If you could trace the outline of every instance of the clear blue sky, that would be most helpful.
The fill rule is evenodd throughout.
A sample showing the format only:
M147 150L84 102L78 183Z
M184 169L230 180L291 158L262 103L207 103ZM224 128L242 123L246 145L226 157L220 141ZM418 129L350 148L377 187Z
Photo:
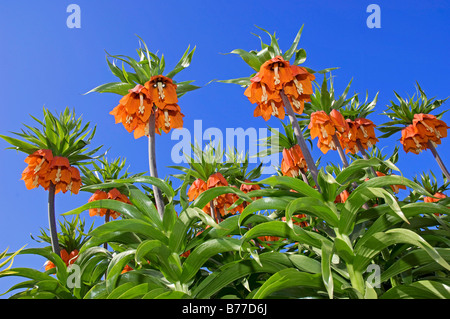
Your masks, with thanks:
M0 85L1 101L0 134L21 130L22 123L34 124L28 114L41 118L43 105L58 113L68 105L98 128L92 146L103 144L110 149L110 157L125 156L132 172L147 171L146 138L136 140L108 114L121 98L113 94L83 94L97 85L117 80L107 68L104 49L113 54L134 55L139 45L136 33L145 40L151 51L164 53L169 69L173 67L189 44L197 47L191 66L177 76L177 80L195 80L195 84L203 86L213 79L226 79L250 75L252 71L237 55L221 55L238 48L249 50L259 48L259 41L251 32L264 36L254 25L276 32L282 49L287 50L301 25L305 25L299 47L306 49L308 57L304 65L317 70L328 67L341 67L334 72L336 89L339 94L353 77L352 90L364 96L367 90L371 99L379 91L379 101L375 112L370 118L379 125L388 119L379 115L394 96L394 90L404 96L415 92L414 84L418 81L429 97L445 98L450 95L447 76L450 72L448 60L450 1L388 1L384 0L322 1L152 1L133 2L105 0L77 0L69 1L54 0L50 1L0 1ZM3 206L0 215L0 252L8 247L13 251L26 244L30 247L38 246L29 235L39 235L40 227L47 227L47 193L42 188L27 191L20 177L25 165L25 154L5 149L9 144L0 140L0 190ZM230 84L212 83L181 98L179 104L184 114L185 127L192 130L194 120L202 119L204 129L210 127L224 128L280 126L276 118L267 123L261 118L253 118L253 107L243 95L243 88ZM441 175L430 151L419 156L401 151L398 165L404 175L411 178L417 173L430 169ZM158 168L161 177L174 172L165 167L171 164L170 151L175 142L168 133L157 137ZM89 197L87 192L78 195L58 194L56 201L57 213L63 213L86 202ZM69 29L66 25L67 5L77 3L81 9L81 29ZM381 9L381 29L369 29L366 25L367 5L377 3ZM17 257L14 266L44 269L42 257ZM447 137L437 149L448 166L449 144ZM390 154L400 135L379 142ZM0 279L0 293L19 280ZM331 152L324 156L324 161L336 161L338 155ZM321 155L315 146L313 157ZM91 220L87 213L83 213L89 224ZM449 123L449 114L443 118Z

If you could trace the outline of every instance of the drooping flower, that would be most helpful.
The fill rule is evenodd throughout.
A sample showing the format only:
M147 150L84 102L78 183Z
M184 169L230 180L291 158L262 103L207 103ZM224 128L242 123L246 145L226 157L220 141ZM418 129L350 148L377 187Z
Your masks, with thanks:
M53 160L53 155L51 150L47 149L42 149L36 151L28 156L25 160L28 165L25 169L22 174L22 180L24 180L27 189L32 189L41 186L46 189L48 188L47 183L45 179L49 171L51 161Z
M282 89L286 83L290 82L293 78L293 74L289 62L284 60L282 56L276 56L262 64L260 68L259 75L261 79L261 82L265 84L269 89L273 91Z
M165 109L166 105L170 105L178 103L178 99L176 89L177 89L177 85L173 83L172 79L162 75L156 75L151 77L149 81L145 83L145 88L147 89L149 97L154 104L160 109Z
M121 193L120 191L115 188L114 188L108 192L108 196L107 199L116 200L127 204L131 204L131 203L126 195ZM109 210L109 213L112 218L115 219L120 216L120 213L116 211Z
M173 128L183 128L183 120L184 114L181 113L180 107L176 104L168 104L162 109L157 108L155 118L155 123L156 133L161 134L160 131L161 130L167 133Z
M336 134L338 138L347 132L349 129L348 123L345 120L340 112L334 109L333 109L329 115L325 112L321 110L312 113L310 118L310 122L308 126L312 139L318 137L318 146L325 155L329 150L336 150L337 146L332 138Z
M206 190L207 190L207 186L206 182L201 179L198 179L194 181L190 187L187 194L189 198L189 201L192 201L196 199L200 194Z
M67 192L67 186L71 183L72 179L69 160L65 157L59 156L54 156L51 163L50 162L49 172L45 180L49 183L53 183L55 186L55 194L62 190L63 194ZM43 188L47 189L46 187Z
M315 76L307 71L305 68L295 65L290 66L292 73L293 77L292 81L285 84L284 88L284 92L289 99L295 113L302 114L304 107L304 102L310 102L310 96L313 94L312 83L315 79Z
M73 250L70 254L64 249L63 248L60 252L60 256L66 265L67 266L72 265L76 260L78 258L79 252L77 249ZM55 267L54 263L50 261L46 261L45 266L45 271L47 271Z
M437 119L434 115L428 114L424 114L420 113L418 114L414 114L413 122L412 124L415 128L420 138L424 139L428 138L433 144L435 147L437 144L441 144L440 138L447 136L447 129L449 128L444 121Z
M134 137L137 138L148 134L148 127L147 130L148 120L153 111L153 102L150 98L147 88L139 84L132 89L130 89L128 94L122 97L118 105L109 113L115 117L115 124L122 123L125 129L130 133L136 130Z
M252 191L259 190L262 188L259 185L255 184L246 184L242 183L239 189L246 194ZM248 204L248 202L244 201L236 207L233 211L234 212L242 212ZM235 194L231 194L234 195L235 201L236 201L240 198ZM256 200L261 198L263 197L251 197L252 200ZM251 181L247 179L245 179L244 183L251 183Z
M296 177L300 175L300 172L306 172L307 168L307 164L300 147L297 143L289 149L283 149L282 155L283 155L281 166L281 171L284 176Z
M334 202L335 203L345 203L347 200L349 196L349 192L346 190L345 190L338 195L337 196Z
M448 197L444 194L440 192L436 192L433 196L437 198L429 197L424 197L424 202L428 203L432 203L440 201L442 199L446 198ZM438 213L434 213L434 215L439 216L443 214Z
M106 199L116 200L124 203L131 204L131 203L126 195L121 193L120 191L114 188L107 193L101 190L97 190L90 198L88 201L89 202ZM98 216L102 217L108 214L114 219L116 219L120 216L119 212L104 208L93 208L89 210L89 214L92 218L92 216Z
M297 225L303 228L309 226L309 224L306 220L307 217L306 214L297 214L292 216L293 224ZM282 221L286 221L286 217L284 215L282 218Z
M216 214L218 211L222 217L230 213L236 212L234 211L236 210L230 211L226 209L233 205L236 199L237 198L230 193L220 195L212 200ZM216 187L224 186L228 186L228 181L224 178L222 174L217 172L213 174L208 178L207 183L207 189L210 189ZM209 203L204 207L204 212L210 213L211 207Z
M105 192L101 190L97 190L89 199L88 202L90 202L98 200L108 199L108 194ZM91 217L94 216L103 216L106 214L107 210L106 208L92 208L90 209L89 210L89 214Z
M417 129L414 125L410 125L401 130L402 135L400 141L403 146L404 152L411 152L415 154L419 154L423 150L428 149L428 138L425 136L421 137L417 130Z

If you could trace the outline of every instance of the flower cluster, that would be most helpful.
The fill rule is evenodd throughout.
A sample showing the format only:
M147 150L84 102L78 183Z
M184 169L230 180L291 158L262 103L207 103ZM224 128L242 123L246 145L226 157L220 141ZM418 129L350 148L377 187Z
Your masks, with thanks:
M97 190L89 199L88 202L99 200L107 199L116 200L124 203L131 204L127 196L123 194L115 188L114 188L107 193L101 190ZM93 208L89 210L89 216L98 216L102 217L107 214L114 219L120 216L120 212L110 210L105 208Z
M304 157L299 145L295 144L294 146L289 149L283 149L282 156L283 154L281 165L281 171L284 176L296 177L300 175L300 172L307 172L307 165Z
M358 141L364 149L367 150L377 143L379 141L375 134L375 129L376 125L370 120L365 118L358 118L353 121L349 119L345 119L348 124L349 130L341 136L340 142L344 149L346 149L346 153L350 152L355 155L359 150Z
M435 148L437 144L441 144L441 138L447 136L447 129L449 128L444 121L437 119L434 115L418 113L420 114L414 114L413 122L402 130L402 135L400 141L405 152L411 152L418 155L421 151L429 148L428 143L429 141Z
M281 95L282 90L293 106L294 112L302 115L305 101L310 101L310 95L313 94L312 85L311 81L315 79L314 75L309 73L305 68L295 65L291 65L280 56L276 56L262 64L258 73L251 79L251 83L247 88L244 93L252 103L257 105L254 111L254 117L261 116L267 121L271 116L275 116L281 119L285 118L285 110Z
M66 157L54 156L51 150L47 149L42 149L36 151L28 156L25 161L28 165L22 173L22 181L23 179L28 190L41 186L46 190L48 190L51 182L55 187L55 193L61 191L65 193L70 190L73 194L78 194L81 184L81 177L78 169L70 165L69 161Z
M121 122L126 130L130 133L134 131L134 139L149 135L149 118L153 113L155 117L155 129L156 133L161 134L161 130L167 133L173 128L181 128L183 125L183 115L178 104L178 99L176 90L177 85L173 83L172 79L161 75L157 75L150 78L150 79L144 86L139 84L128 91L129 93L122 97L119 103L109 114L114 115L116 124Z
M221 173L215 173L210 176L206 182L201 179L195 180L190 187L187 193L190 201L195 200L199 195L205 191L214 187L225 186L229 186L227 181ZM235 214L235 213L243 210L247 204L245 201L232 209L228 210L238 199L238 196L233 193L226 193L228 194L223 194L215 198L212 202L214 206L215 212L219 212L222 217L226 216L228 214ZM251 191L260 189L259 185L242 184L240 187L241 192L247 193ZM202 209L207 213L210 213L211 207L209 203ZM250 183L252 181L245 180L246 183ZM253 200L257 199L255 196Z
M347 134L349 130L349 125L340 112L333 108L329 115L324 111L317 111L312 113L310 118L310 122L308 126L310 130L310 134L312 139L318 137L318 146L325 155L329 150L336 150L337 148L334 138L335 134L338 138L338 140L343 136Z

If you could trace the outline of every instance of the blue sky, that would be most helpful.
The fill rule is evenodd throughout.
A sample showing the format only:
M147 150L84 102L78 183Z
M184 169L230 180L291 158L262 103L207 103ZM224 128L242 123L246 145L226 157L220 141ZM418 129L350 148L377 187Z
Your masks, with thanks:
M450 96L446 76L450 71L448 60L450 1L342 1L220 1L145 1L132 3L123 1L52 0L48 1L1 1L0 6L0 73L1 111L0 134L21 130L23 124L34 124L29 114L41 118L44 105L52 111L60 112L67 106L98 128L92 146L103 145L110 150L109 157L125 156L132 172L148 171L146 138L136 140L108 114L118 103L120 96L113 94L83 94L98 85L116 80L106 65L105 52L135 56L135 49L139 47L137 34L145 40L151 51L164 53L168 70L174 66L188 45L197 46L191 66L176 76L176 81L195 80L195 84L205 87L181 97L179 104L185 116L183 125L192 131L194 120L202 120L202 127L231 128L279 126L277 118L266 122L261 118L253 118L254 107L243 95L243 88L236 85L217 83L205 84L214 79L227 79L250 75L252 71L237 55L221 55L239 47L246 50L259 49L259 40L251 32L266 37L255 25L276 33L282 50L288 48L301 25L305 25L299 47L306 49L308 58L304 65L316 70L328 67L340 67L334 74L336 91L340 94L353 77L351 91L373 98L379 91L377 110L369 117L378 125L388 120L380 114L394 97L393 90L403 96L416 93L414 85L417 80L429 97L445 98ZM0 216L0 252L9 247L11 252L26 244L30 247L40 246L31 240L30 234L38 235L41 227L47 227L47 193L41 188L27 191L20 177L25 165L25 154L4 149L10 145L0 140L0 192L4 206ZM440 176L440 170L429 151L419 156L401 151L398 165L407 178L430 168ZM158 169L161 178L175 172L165 167L172 164L170 153L176 141L171 140L171 133L157 136ZM89 193L72 194L57 194L56 213L64 213L88 201ZM381 9L381 29L369 29L366 25L367 5L377 3ZM66 26L67 6L73 2L81 7L81 28L71 29ZM43 269L44 260L40 257L17 257L14 266ZM401 136L397 134L380 142L379 146L391 152ZM438 149L445 163L450 153L448 140L444 138ZM4 291L18 279L0 279L0 293ZM338 155L329 151L322 161L337 161ZM312 156L319 157L321 152L315 146ZM86 213L82 213L89 225L92 219ZM446 113L443 119L448 122L450 118ZM448 101L441 109L448 108ZM103 222L95 219L96 225Z

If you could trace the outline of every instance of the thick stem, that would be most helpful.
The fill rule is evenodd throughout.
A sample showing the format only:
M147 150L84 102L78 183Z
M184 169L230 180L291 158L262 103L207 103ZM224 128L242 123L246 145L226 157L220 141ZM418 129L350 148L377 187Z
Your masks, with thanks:
M56 223L55 210L55 186L56 185L51 182L50 182L48 198L48 216L49 226L51 237L51 243L53 252L59 256L60 256L60 250L59 243L57 235Z
M152 112L149 119L148 128L149 133L148 142L148 148L149 166L150 176L158 178L156 163L155 139L155 112ZM164 212L164 203L162 197L161 191L157 187L153 185L153 190L155 199L155 203L157 207L158 212L162 221Z
M108 209L105 215L105 224L109 222L110 218L110 210ZM103 245L104 249L108 249L108 245L106 241Z
M342 148L339 140L337 136L335 135L333 135L333 141L336 146L337 149L342 162L345 168L349 166L347 159L344 152Z
M216 212L215 206L213 202L214 201L210 201L210 213L212 218L214 218L217 223L220 223L221 221L220 217L220 213L218 212Z
M450 174L443 162L438 153L437 152L436 148L434 146L431 141L428 141L428 146L430 149L439 166L449 182L450 180Z
M318 170L312 157L306 144L305 140L301 131L295 114L288 98L285 94L283 90L281 90L280 94L282 98L286 111L292 125L293 130L306 162L309 170L310 170L318 190L321 191L318 182Z

